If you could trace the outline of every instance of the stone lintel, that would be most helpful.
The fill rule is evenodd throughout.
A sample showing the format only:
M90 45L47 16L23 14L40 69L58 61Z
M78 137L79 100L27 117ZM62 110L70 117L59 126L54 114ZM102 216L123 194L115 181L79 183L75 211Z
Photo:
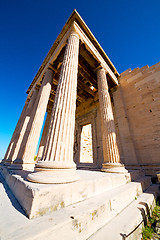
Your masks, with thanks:
M120 75L119 74L110 60L98 42L85 23L75 9L63 28L61 32L52 46L43 62L36 75L27 91L28 94L32 88L41 80L44 74L48 68L54 61L66 43L67 40L71 30L74 27L80 38L85 44L86 46L95 58L102 64L104 69L108 72L113 82L117 85L118 85L117 75L118 76Z
M114 83L117 85L118 85L118 81L117 78L108 65L99 52L95 47L93 43L91 41L85 34L83 31L75 21L75 28L77 28L76 31L77 32L79 36L81 41L85 43L86 47L89 51L100 64L105 70L109 75Z

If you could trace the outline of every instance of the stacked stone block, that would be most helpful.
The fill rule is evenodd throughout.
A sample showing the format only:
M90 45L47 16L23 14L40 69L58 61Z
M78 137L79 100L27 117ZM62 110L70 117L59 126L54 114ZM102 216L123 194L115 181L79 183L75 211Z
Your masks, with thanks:
M159 135L160 131L160 107L159 103L160 99L160 62L150 67L146 66L140 69L138 68L131 71L130 69L121 74L119 81L120 85L113 94L114 101L116 110L116 114L118 121L120 134L126 161L127 165L132 165L136 164L148 169L149 174L149 168L155 170L160 168L159 164L160 154L159 147L160 149L160 139Z

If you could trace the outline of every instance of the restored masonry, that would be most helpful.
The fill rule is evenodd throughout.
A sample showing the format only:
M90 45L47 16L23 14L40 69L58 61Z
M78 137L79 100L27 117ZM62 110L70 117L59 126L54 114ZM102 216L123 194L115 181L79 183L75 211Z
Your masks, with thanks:
M152 209L155 203L155 199L159 194L159 188L158 184L153 185L150 178L159 179L160 163L160 62L150 67L137 68L133 70L129 69L120 75L79 14L74 10L47 55L27 91L27 98L23 109L3 160L0 164L0 172L29 219L33 218L33 226L37 224L39 228L34 227L34 232L26 230L28 238L24 238L23 234L20 230L15 239L44 239L44 237L58 239L103 239L103 234L110 240L122 239L122 233L131 237L127 239L141 239L141 231L144 221L143 215L146 216L148 211ZM51 223L42 224L47 220L47 214L51 214ZM12 239L16 228L8 233ZM38 217L42 219L38 224L34 218ZM24 223L30 226L26 219L18 222ZM118 227L113 233L112 229L114 225ZM127 223L127 216L131 218ZM33 161L36 154L37 160Z
M146 66L140 69L138 68L132 71L129 69L122 73L119 79L119 87L113 92L113 96L120 137L121 144L123 149L123 154L125 161L125 165L129 166L133 164L133 166L137 165L142 167L141 168L145 170L146 174L154 174L160 170L160 134L160 101L160 62L150 67Z

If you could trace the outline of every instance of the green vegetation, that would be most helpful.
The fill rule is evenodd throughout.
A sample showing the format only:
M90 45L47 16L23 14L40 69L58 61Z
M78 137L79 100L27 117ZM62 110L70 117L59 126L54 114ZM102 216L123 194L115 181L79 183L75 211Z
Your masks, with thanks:
M160 206L158 201L156 205L156 206L153 211L151 217L148 217L148 221L146 226L142 229L142 240L148 240L153 239L155 240L160 239Z

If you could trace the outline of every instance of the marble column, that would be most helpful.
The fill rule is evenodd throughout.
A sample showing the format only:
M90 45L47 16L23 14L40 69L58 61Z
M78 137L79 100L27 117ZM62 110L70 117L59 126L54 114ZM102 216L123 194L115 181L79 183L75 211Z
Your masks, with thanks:
M25 104L19 119L17 123L16 127L14 131L10 142L6 152L3 160L1 161L6 165L10 165L11 161L12 163L11 152L12 152L16 141L16 137L19 131L21 123L22 123L22 121L24 118L26 112L27 106L28 108L28 103L29 103L27 99L25 103Z
M72 182L78 180L79 176L76 171L76 166L73 160L73 150L74 138L75 118L76 102L77 86L77 78L78 64L79 42L79 37L77 33L72 28L67 44L62 65L53 108L51 116L50 126L48 132L44 150L41 162L40 160L36 165L35 172L28 175L28 180L35 182L46 183L63 183Z
M47 133L49 128L51 116L51 112L48 112L47 115L43 131L41 139L39 146L37 157L37 159L38 161L42 159L43 149L44 151L45 142L47 137Z
M98 88L99 100L101 116L101 126L102 132L103 150L104 162L102 165L102 170L108 172L115 172L119 173L126 172L128 171L125 169L123 164L121 164L120 160L120 156L117 144L116 136L114 119L113 114L110 96L108 90L108 86L105 69L101 68L97 71Z
M15 140L11 151L10 152L9 157L8 157L11 163L16 159L21 146L22 141L29 122L32 110L33 107L38 93L38 90L36 89L34 89L32 93L31 99L30 100L27 106L25 113L24 113L16 133Z
M34 104L31 115L24 134L16 160L13 163L11 167L13 169L24 169L26 170L33 169L35 164L34 159L35 154L42 126L47 107L48 102L50 94L52 81L53 79L53 71L49 68L46 72L39 91Z

